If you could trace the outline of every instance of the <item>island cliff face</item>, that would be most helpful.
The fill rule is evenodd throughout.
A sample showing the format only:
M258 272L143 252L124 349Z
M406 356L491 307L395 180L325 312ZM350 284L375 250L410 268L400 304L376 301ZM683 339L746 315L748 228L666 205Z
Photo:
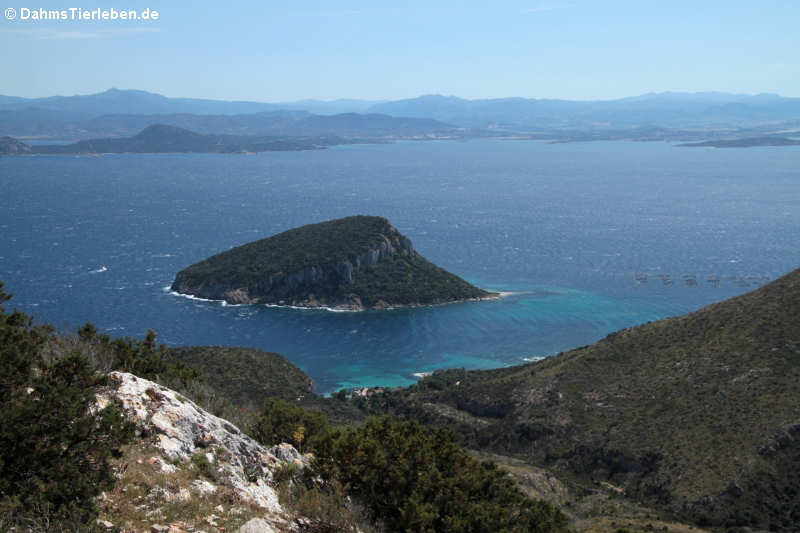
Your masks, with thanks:
M403 235L383 217L354 216L293 229L274 236L237 247L190 266L177 274L171 289L180 293L237 304L257 303L306 307L329 307L347 309L381 308L401 306L436 304L494 296L433 265L416 252L410 239Z

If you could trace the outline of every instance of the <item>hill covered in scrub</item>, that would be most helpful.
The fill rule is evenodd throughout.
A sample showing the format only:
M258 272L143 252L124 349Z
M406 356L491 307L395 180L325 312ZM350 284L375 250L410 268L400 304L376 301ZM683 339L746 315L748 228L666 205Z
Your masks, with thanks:
M589 489L603 483L617 488L620 494L700 526L745 527L795 532L800 520L800 420L800 269L752 292L704 308L696 312L616 332L594 344L527 365L488 371L451 370L438 373L405 390L376 393L369 398L372 412L387 412L456 430L465 446L512 455Z
M282 355L250 348L213 346L171 347L165 355L170 361L180 361L201 371L206 382L216 389L228 391L226 396L237 405L260 404L264 397L272 396L289 400L312 394L312 380Z
M415 251L410 240L391 225L385 218L372 216L353 216L292 229L271 237L236 247L190 266L177 274L171 290L207 299L225 300L230 303L259 303L308 307L334 307L350 309L379 308L435 304L492 297L497 295L475 287L458 277L432 264Z
M168 361L184 364L202 373L202 385L185 392L194 398L202 399L214 397L207 407L215 413L243 425L250 423L255 411L261 407L265 398L276 398L304 408L320 411L335 425L345 425L363 421L365 413L352 404L323 397L313 392L313 383L310 377L286 359L283 355L251 348L219 346L187 346L169 348L164 355Z

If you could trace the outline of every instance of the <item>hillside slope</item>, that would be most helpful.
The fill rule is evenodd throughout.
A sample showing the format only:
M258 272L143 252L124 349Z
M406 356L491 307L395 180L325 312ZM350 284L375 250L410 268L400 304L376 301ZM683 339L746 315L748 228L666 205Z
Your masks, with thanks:
M372 407L455 428L469 446L513 454L584 483L609 481L624 488L627 495L703 525L740 525L791 531L800 523L800 479L797 475L800 460L800 269L752 292L688 314L617 332L594 344L529 365L489 371L469 372L454 370L436 374L405 391L373 395Z

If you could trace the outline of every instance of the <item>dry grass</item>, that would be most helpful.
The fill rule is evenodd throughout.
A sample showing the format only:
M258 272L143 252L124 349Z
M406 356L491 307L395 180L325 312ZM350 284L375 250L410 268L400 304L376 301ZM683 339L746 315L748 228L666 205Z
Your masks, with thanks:
M151 458L162 458L159 452L144 438L127 447L123 456L114 467L119 478L114 489L99 500L100 518L112 523L126 532L147 532L153 524L170 525L181 531L234 531L252 517L263 517L263 511L240 500L229 487L219 486L213 494L200 495L190 487L192 482L198 480L209 481L208 476L190 460L176 465L177 470L172 473L161 472L159 463Z

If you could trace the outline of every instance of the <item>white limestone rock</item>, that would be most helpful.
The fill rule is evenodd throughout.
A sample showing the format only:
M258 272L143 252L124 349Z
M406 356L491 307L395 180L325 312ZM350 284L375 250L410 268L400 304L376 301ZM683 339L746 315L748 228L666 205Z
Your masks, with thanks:
M237 533L275 533L275 529L266 521L262 519L258 518L253 518L241 526L237 531Z
M120 400L124 412L137 426L143 435L151 435L155 445L169 461L178 464L189 461L193 455L201 453L211 455L209 462L214 470L217 485L229 486L244 501L264 509L268 515L277 516L285 515L275 491L270 485L274 470L286 462L298 463L304 458L291 445L283 444L270 450L253 440L227 421L212 415L172 390L128 373L114 372L110 375L119 385L118 389L105 391L96 400L101 409L114 399ZM200 494L216 491L217 486L204 480L196 480L191 486L192 491ZM159 470L169 470L169 463L158 461ZM275 456L278 450L281 457Z

